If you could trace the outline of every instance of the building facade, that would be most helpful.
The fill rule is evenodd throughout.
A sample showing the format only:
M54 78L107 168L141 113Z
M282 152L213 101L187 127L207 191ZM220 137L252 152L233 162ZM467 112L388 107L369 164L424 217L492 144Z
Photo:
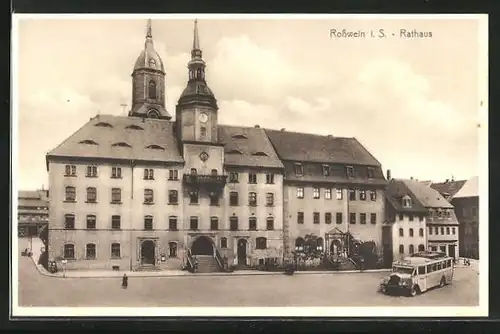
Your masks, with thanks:
M451 181L448 180L442 183L435 183L430 186L440 192L443 196L447 197L454 207L455 214L459 222L459 256L464 257L479 259L479 205L478 176L467 180Z
M145 47L135 64L132 76L132 107L127 117L97 115L47 155L50 189L49 258L57 260L67 259L67 269L95 268L150 269L180 268L192 257L243 267L260 265L270 258L280 262L290 251L294 240L309 232L322 236L331 228L338 226L362 240L380 240L385 198L383 192L385 181L378 161L355 139L293 133L260 128L222 125L218 123L218 103L207 82L196 20L187 84L177 103L174 121L165 107L165 72L163 62L154 48L151 25L148 20ZM304 224L296 223L300 212L304 213ZM296 139L305 143L298 152ZM352 189L355 194L350 200L346 189ZM297 174L297 165L303 166L302 175ZM353 215L355 219L348 225L347 218ZM289 154L294 150L298 155Z
M22 237L33 236L39 236L43 229L45 229L48 223L49 212L48 211L49 206L48 197L48 190L37 190L35 191L19 191L18 198L18 236Z

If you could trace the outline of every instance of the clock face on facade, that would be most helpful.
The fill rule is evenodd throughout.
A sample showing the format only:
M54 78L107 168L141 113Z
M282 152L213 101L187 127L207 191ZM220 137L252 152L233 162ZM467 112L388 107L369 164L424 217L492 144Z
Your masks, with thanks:
M202 123L206 123L208 120L208 115L205 113L201 113L199 116L199 121Z
M200 157L200 158L204 163L207 159L208 161L209 156L206 152L202 152L199 157Z

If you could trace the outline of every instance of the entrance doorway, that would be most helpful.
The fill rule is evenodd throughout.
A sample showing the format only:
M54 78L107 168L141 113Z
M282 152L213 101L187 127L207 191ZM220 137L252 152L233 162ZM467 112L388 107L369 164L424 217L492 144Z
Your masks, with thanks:
M142 265L154 265L155 263L155 243L151 240L145 240L142 242L141 249L141 261Z
M177 243L175 242L170 242L169 245L169 257L172 258L176 258L177 256Z
M342 244L340 240L338 239L333 239L330 245L330 253L337 256L342 254L343 249L342 248Z
M455 258L456 248L456 246L454 245L449 245L448 248L449 253L448 254L449 256Z
M208 255L213 256L213 245L212 240L205 236L199 236L193 243L191 247L191 251L192 255Z
M245 239L239 239L237 245L237 251L238 265L247 265L247 240Z

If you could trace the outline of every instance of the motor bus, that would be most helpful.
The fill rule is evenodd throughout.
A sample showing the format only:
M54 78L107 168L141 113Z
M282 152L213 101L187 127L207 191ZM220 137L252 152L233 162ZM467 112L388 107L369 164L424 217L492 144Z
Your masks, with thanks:
M452 283L454 271L454 259L448 256L444 253L436 252L419 252L401 261L394 262L392 266L392 272L381 280L380 289L383 293L391 293L406 294L412 297L416 295L424 292L436 286L443 287L448 284Z

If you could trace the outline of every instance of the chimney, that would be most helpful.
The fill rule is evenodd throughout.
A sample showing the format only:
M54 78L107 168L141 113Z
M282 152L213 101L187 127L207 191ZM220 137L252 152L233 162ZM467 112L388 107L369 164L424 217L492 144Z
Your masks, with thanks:
M260 126L258 125L253 126L256 128L260 128Z
M390 181L391 179L391 170L389 169L387 169L386 176L387 180Z

